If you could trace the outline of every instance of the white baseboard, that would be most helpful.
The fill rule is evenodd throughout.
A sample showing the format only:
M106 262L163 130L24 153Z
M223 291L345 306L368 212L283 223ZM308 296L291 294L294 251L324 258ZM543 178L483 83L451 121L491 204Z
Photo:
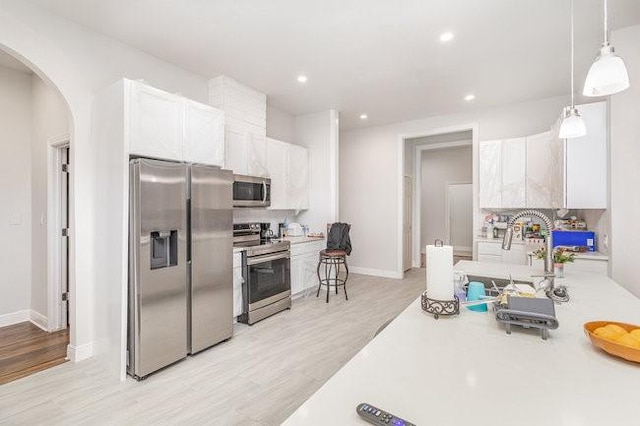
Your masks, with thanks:
M349 266L349 272L358 274L374 276L388 278L399 279L403 279L403 274L396 271L383 270L368 268Z
M77 346L72 346L70 343L67 347L67 358L73 362L77 362L93 357L93 342L88 343Z
M30 321L30 310L26 309L27 310L22 310L10 313L0 315L0 327L3 327L23 322Z
M48 321L47 317L32 309L30 309L29 312L29 320L35 325L41 329L48 332L49 331L48 326Z

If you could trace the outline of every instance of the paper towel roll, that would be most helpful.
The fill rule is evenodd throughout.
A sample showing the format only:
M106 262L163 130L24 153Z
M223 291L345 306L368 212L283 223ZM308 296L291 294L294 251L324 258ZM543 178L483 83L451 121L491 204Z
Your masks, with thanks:
M453 266L453 251L452 246L443 245L445 246L426 245L426 293L429 298L439 300L454 300Z

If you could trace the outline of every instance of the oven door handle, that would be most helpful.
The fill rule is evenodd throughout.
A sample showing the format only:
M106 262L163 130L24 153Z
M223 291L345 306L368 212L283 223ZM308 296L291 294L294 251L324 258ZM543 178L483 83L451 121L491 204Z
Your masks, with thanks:
M267 255L257 256L247 259L247 265L249 266L258 264L270 261L282 259L289 259L290 257L289 252L277 253L279 254Z

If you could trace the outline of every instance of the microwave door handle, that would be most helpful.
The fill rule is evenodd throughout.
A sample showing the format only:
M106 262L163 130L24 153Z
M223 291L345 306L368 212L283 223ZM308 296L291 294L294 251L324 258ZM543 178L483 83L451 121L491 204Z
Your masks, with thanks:
M267 188L266 181L263 180L262 182L263 194L263 198L262 200L263 204L266 204L267 194Z

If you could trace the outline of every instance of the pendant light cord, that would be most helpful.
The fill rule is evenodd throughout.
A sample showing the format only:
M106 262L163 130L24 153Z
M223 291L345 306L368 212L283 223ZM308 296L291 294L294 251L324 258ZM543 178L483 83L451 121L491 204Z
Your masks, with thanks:
M574 0L570 0L571 26L571 108L574 109ZM605 1L606 4L606 0Z
M604 0L604 43L606 46L609 42L608 37L608 0Z

